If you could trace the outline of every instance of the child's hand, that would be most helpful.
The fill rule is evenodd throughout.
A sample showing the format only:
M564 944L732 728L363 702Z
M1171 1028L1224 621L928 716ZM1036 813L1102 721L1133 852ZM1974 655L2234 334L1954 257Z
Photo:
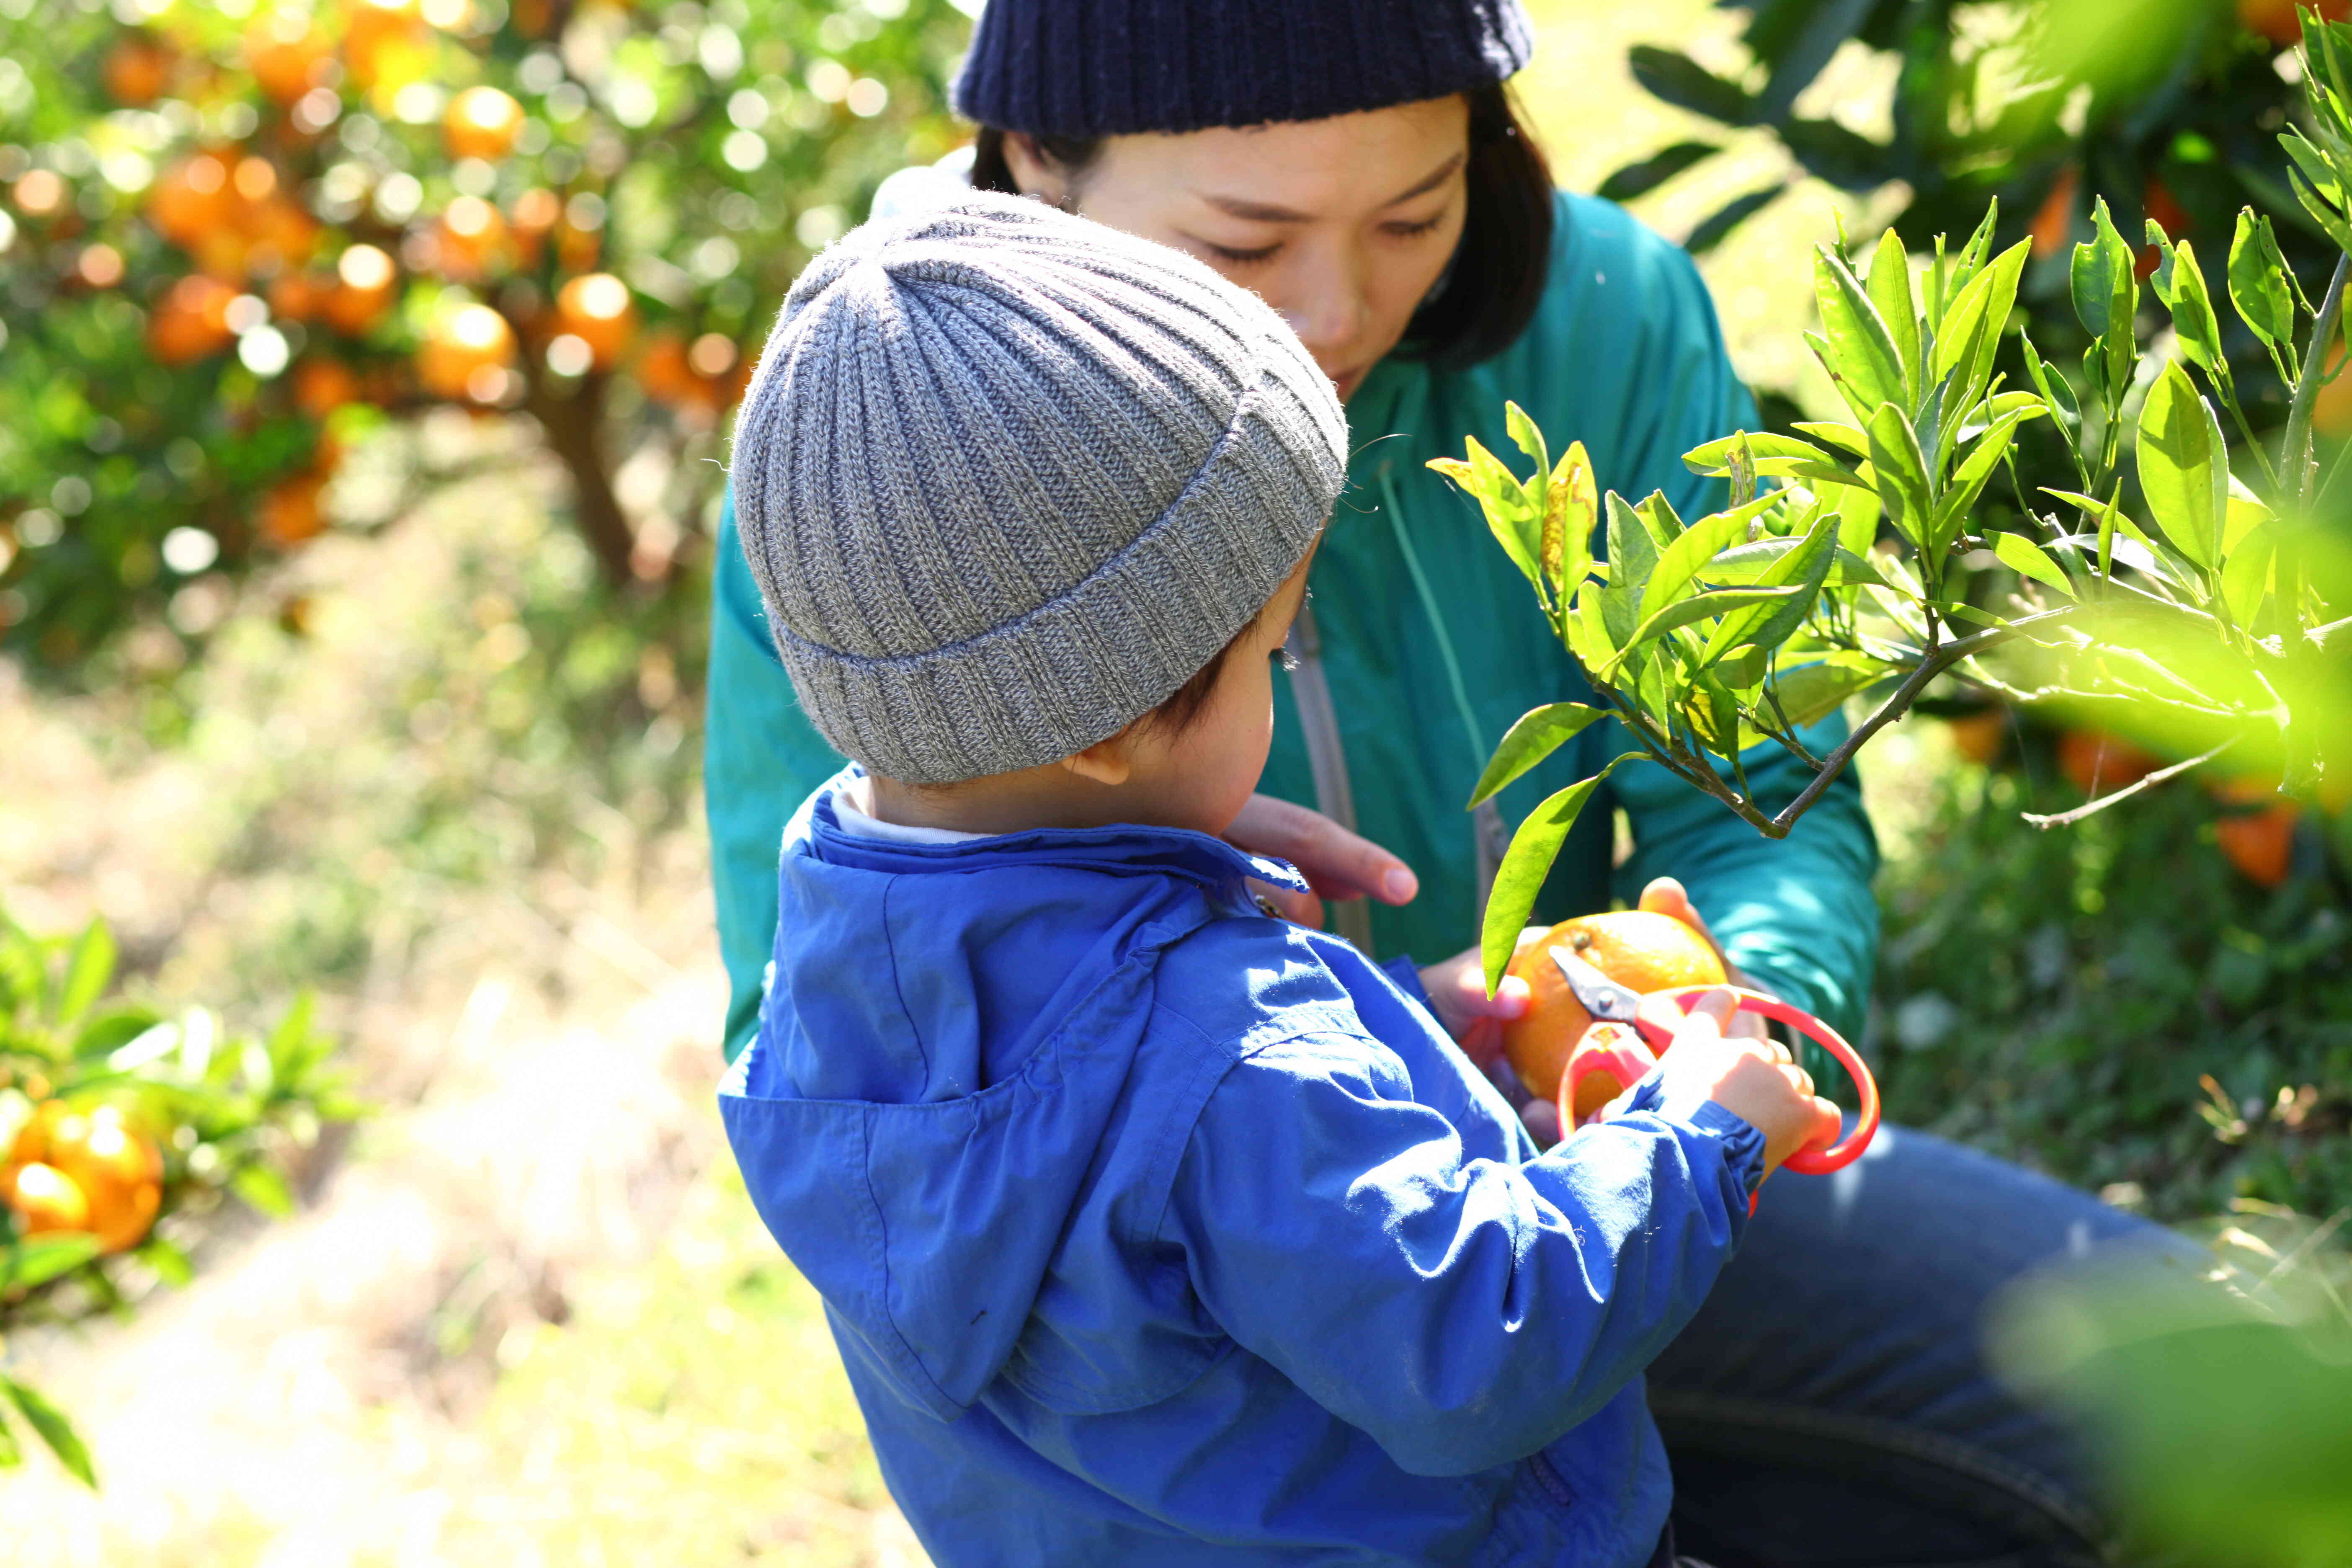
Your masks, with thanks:
M1834 1140L1842 1123L1836 1106L1814 1094L1811 1076L1794 1063L1787 1047L1769 1040L1726 1039L1722 1028L1737 1005L1728 992L1711 991L1700 998L1686 1018L1677 1019L1673 1045L1661 1056L1661 1080L1671 1089L1699 1093L1749 1122L1765 1135L1764 1171L1768 1174L1801 1148Z

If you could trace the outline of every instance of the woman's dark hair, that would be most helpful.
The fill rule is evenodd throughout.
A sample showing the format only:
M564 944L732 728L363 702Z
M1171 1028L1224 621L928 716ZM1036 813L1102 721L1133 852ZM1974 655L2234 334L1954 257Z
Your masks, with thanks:
M1465 224L1456 251L1439 284L1415 312L1399 351L1454 369L1491 357L1516 341L1535 315L1546 286L1556 220L1555 195L1547 160L1524 124L1507 85L1496 84L1465 94L1470 111ZM1005 130L982 125L976 139L971 183L978 189L1020 195L1005 154ZM1036 147L1073 177L1081 174L1101 152L1101 139L1034 135Z

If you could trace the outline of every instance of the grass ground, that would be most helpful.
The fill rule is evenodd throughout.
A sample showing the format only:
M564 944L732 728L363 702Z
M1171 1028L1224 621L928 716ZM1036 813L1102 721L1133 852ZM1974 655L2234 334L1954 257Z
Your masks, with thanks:
M380 536L327 539L237 611L182 705L129 689L64 701L0 680L0 896L29 925L61 930L103 910L152 991L258 1016L314 984L379 1114L311 1174L304 1214L289 1226L214 1237L194 1288L85 1338L12 1344L84 1422L108 1487L91 1498L37 1462L6 1482L0 1560L61 1564L476 1564L637 1563L919 1563L922 1555L887 1500L813 1295L774 1252L728 1165L709 1103L722 986L710 933L694 770L696 716L656 626L640 611L578 614L585 562L550 516L552 476L460 422L383 453L386 463L488 467ZM1719 58L1737 20L1696 0L1545 5L1539 62L1523 87L1566 184L1581 187L1695 127L1634 89L1622 66L1629 42L1663 38ZM1750 378L1805 389L1790 329L1807 311L1805 249L1831 228L1829 193L1801 186L1708 259L1736 356ZM1690 185L1669 186L1640 210L1678 235L1781 156L1760 138ZM1870 784L1896 844L1926 808L1910 788L1920 757L1889 745ZM1868 60L1841 60L1823 91L1866 102L1878 81Z

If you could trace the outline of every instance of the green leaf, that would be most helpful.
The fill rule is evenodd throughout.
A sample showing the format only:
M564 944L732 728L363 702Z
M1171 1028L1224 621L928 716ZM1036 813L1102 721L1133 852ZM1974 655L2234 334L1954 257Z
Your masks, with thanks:
M99 1255L100 1244L96 1237L78 1232L48 1233L22 1239L5 1255L5 1267L0 1268L0 1279L14 1287L29 1289L72 1271Z
M1578 590L1572 607L1563 620L1563 630L1570 650L1588 675L1612 659L1616 645L1607 631L1601 600L1605 589L1601 584L1588 582Z
M2134 263L2133 254L2114 226L2103 197L2095 204L2093 239L2074 246L2070 267L2070 292L2076 314L2085 330L2095 338L2105 334L2114 318L2120 289L2119 278L2129 285Z
M1802 435L1843 451L1858 459L1866 460L1869 455L1867 433L1856 426L1840 422L1820 422L1800 421L1791 427Z
M1913 291L1907 250L1891 227L1882 234L1870 265L1867 280L1868 293L1893 338L1903 370L1906 397L1915 404L1923 389L1925 371L1920 327Z
M2173 248L2171 274L2166 298L2173 318L2177 336L2190 358L2206 370L2228 370L2209 292L2190 243L2185 240Z
M63 1467L93 1490L98 1484L89 1452L65 1416L42 1395L25 1384L0 1375L0 1393L4 1391Z
M1694 472L1711 477L1723 477L1730 474L1732 455L1743 441L1747 443L1757 474L1859 487L1865 483L1858 474L1806 440L1777 434L1743 431L1685 452L1683 462Z
M1784 496L1775 493L1759 497L1744 506L1702 518L1683 531L1659 555L1641 590L1638 605L1641 615L1648 616L1682 593L1705 566L1727 548L1743 540L1748 521L1786 500Z
M85 1061L104 1058L162 1022L152 1011L143 1006L131 1005L108 1010L85 1023L74 1040L73 1053L77 1060Z
M1731 689L1744 693L1751 691L1763 680L1769 668L1771 650L1761 647L1748 646L1725 657L1714 666L1711 673Z
M1507 400L1505 406L1507 429L1510 437L1535 464L1535 475L1539 479L1550 473L1551 464L1544 437L1533 420L1517 402Z
M2000 340L2013 305L2022 269L2031 249L2030 241L2020 241L1979 270L1954 298L1937 337L1927 379L1937 383L1957 373L1960 410L1971 405L1988 381Z
M2074 447L2080 422L2080 409L2071 386L2041 355L2027 335L2021 332L2021 341L2030 377L2047 405L2063 417L2055 420L2070 448Z
M1519 824L1498 870L1483 918L1481 945L1486 990L1492 995L1516 952L1517 938L1527 924L1542 885L1561 846L1591 796L1619 763L1643 753L1622 753L1592 776L1564 788L1546 799Z
M1634 513L1643 525L1653 543L1662 551L1678 540L1685 531L1685 525L1662 490L1654 490L1633 508Z
M21 1447L11 1423L0 1417L0 1469L13 1469L21 1466L23 1458Z
M1532 710L1515 722L1503 737L1475 786L1465 809L1474 809L1549 757L1555 750L1595 721L1607 716L1604 710L1576 702L1557 702Z
M1610 582L1600 601L1612 647L1624 648L1639 621L1639 605L1643 586L1656 563L1657 545L1637 513L1613 490L1604 498L1608 515L1607 548L1611 567Z
M1714 629L1701 655L1701 666L1712 664L1729 650L1748 642L1768 649L1776 648L1802 626L1813 606L1835 558L1836 515L1818 516L1800 545L1768 573L1764 581L1776 586L1793 584L1795 591L1776 603L1763 602L1725 616Z
M1931 534L1932 548L1940 551L1958 536L1969 513L2013 440L2015 431L2032 413L2021 409L2001 418L1978 437L1957 469L1937 508Z
M1841 520L1838 537L1842 549L1867 562L1876 541L1878 522L1882 512L1881 502L1874 482L1868 488L1856 490L1840 499ZM1869 581L1876 578L1875 568L1870 568L1868 576L1856 575L1856 580Z
M232 1191L255 1209L270 1217L284 1218L292 1215L296 1206L294 1197L283 1176L273 1167L260 1163L250 1163L237 1170L228 1184Z
M1705 591L1664 605L1643 618L1628 644L1634 647L1686 625L1740 609L1787 599L1800 592L1799 587L1783 584L1762 584Z
M1541 596L1546 591L1538 559L1540 522L1534 504L1516 478L1474 437L1465 440L1468 461L1445 458L1432 459L1426 465L1453 481L1478 503L1493 535Z
M1693 227L1684 242L1684 249L1692 256L1703 256L1722 241L1742 222L1782 195L1788 187L1785 182L1777 181L1733 198Z
M1831 119L1790 119L1775 127L1780 141L1811 176L1850 191L1866 193L1885 184L1895 149L1863 135Z
M1600 514L1599 489L1586 448L1580 441L1573 442L1553 468L1546 489L1545 512L1539 543L1542 566L1550 575L1555 600L1563 606L1592 568L1592 539Z
M1696 141L1675 142L1643 162L1619 169L1601 183L1596 193L1604 199L1618 203L1629 202L1654 189L1722 149L1717 144Z
M1849 698L1896 671L1896 667L1859 653L1843 651L1777 674L1773 687L1781 711L1791 725L1801 730L1825 719Z
M1992 545L1995 555L2021 575L2042 583L2072 596L2074 592L2073 586L2058 565L2039 545L2022 535L2011 532L2000 532L1993 535Z
M1904 538L1924 551L1931 518L1927 503L1926 464L1916 433L1899 407L1890 402L1881 405L1868 422L1878 494L1889 521Z
M184 1250L164 1237L152 1234L138 1247L132 1256L153 1271L163 1282L176 1288L184 1288L194 1280L193 1262Z
M1651 46L1636 46L1628 51L1627 61L1637 82L1654 97L1727 124L1744 125L1753 120L1755 98L1738 84L1713 74L1683 53Z
M2116 503L2076 492L2044 487L2043 493L2074 505L2095 520L2104 527L2111 527L2140 543L2153 548L2157 542L2130 519Z
M70 1027L99 999L113 973L117 957L116 944L103 921L94 919L71 947L58 994L55 1017L60 1027Z
M2228 262L2228 289L2233 306L2251 331L2270 346L2292 343L2295 319L2286 265L2267 216L2257 216L2249 205L2239 214Z
M1882 405L1904 403L1906 395L1901 357L1887 325L1843 260L1826 246L1816 246L1816 297L1827 345L1822 363L1841 395L1865 424Z
M2232 617L2241 626L2252 624L2271 591L2273 564L2275 557L2275 531L2266 526L2259 526L2231 548L2221 569L2221 595Z
M2229 478L2222 436L2210 406L2198 395L2180 363L2172 362L2149 390L2138 420L2137 468L2149 511L2167 539L2186 559L2209 572L2218 566L2227 504Z

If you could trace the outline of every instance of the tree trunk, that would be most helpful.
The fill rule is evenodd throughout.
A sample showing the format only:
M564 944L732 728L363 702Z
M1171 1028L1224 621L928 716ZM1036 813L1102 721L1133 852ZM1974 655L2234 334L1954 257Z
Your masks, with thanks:
M572 478L576 522L610 587L622 588L631 584L634 534L614 493L606 458L604 418L608 374L596 371L582 378L569 398L547 396L543 384L534 384L529 406L541 422L549 446Z

